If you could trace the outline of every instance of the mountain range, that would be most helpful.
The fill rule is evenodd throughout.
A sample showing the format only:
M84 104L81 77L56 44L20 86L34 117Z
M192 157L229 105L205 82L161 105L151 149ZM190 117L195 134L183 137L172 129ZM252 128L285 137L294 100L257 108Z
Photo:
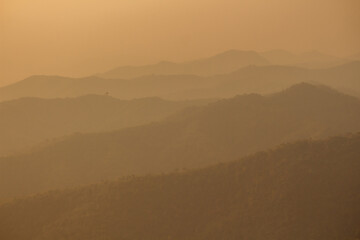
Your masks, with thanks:
M192 61L177 63L165 61L152 65L136 66L128 66L120 67L98 75L100 78L113 78L117 79L126 78L134 78L147 75L191 75L208 76L229 73L250 65L262 66L267 65L283 65L314 68L323 67L332 67L338 65L344 64L351 61L351 59L344 59L314 51L301 54L294 54L290 52L282 50L276 50L264 52L230 50L210 57Z
M318 86L302 83L278 93L264 96L255 94L243 95L223 100L203 106L191 107L162 121L142 126L106 133L78 134L52 142L31 152L22 155L0 158L0 199L8 199L12 197L30 194L57 188L70 187L88 184L133 174L165 173L177 169L205 167L209 165L228 161L287 142L307 138L321 138L360 130L360 101L356 97L351 97L324 86Z
M231 72L239 68L251 65L268 65L271 63L255 51L244 51L230 50L211 57L182 63L176 63L165 61L153 65L135 66L127 66L114 69L102 74L98 74L99 77L104 78L113 78L117 79L126 78L134 78L149 75L192 75L209 76L217 74L223 74Z
M290 240L360 240L360 56L356 55L342 58L315 51L297 54L282 50L262 52L230 50L210 57L183 62L163 61L156 64L137 66L121 66L106 72L80 78L37 75L0 88L0 240L213 240L218 239L235 240Z
M207 98L225 98L232 97L238 94L251 93L269 93L282 90L294 84L302 82L319 83L331 86L339 90L355 96L360 96L360 62L358 61L330 68L320 69L311 69L288 66L249 66L230 73L206 77L202 76L188 75L161 75L145 76L132 79L105 79L97 77L92 77L77 79L63 77L49 76L34 76L6 87L0 88L0 101L26 97L54 98L75 97L90 94L94 94L103 95L107 93L112 96L122 99L128 99L150 97L158 96L167 99L177 100Z

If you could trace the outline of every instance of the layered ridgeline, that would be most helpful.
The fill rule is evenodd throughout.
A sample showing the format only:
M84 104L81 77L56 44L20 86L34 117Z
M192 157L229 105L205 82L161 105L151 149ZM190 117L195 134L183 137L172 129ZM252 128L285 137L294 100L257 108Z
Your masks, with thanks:
M89 95L77 98L59 99L49 99L27 98L0 103L0 157L9 154L13 154L49 139L80 132L85 133L111 131L144 124L161 120L187 107L202 105L210 102L210 100L188 101L175 102L154 98L139 99L128 101L119 100L108 96Z
M220 162L227 161L274 146L281 143L304 138L320 138L360 130L360 101L356 98L345 95L326 87L310 85L304 83L292 87L282 92L267 96L253 94L240 96L210 104L206 106L191 108L164 121L144 126L131 128L109 133L87 134L80 134L49 145L35 152L24 155L5 158L0 158L0 199L29 194L51 189L81 185L131 174L163 173L177 169L201 167Z
M205 98L216 97L230 97L240 93L254 93L267 94L282 90L294 84L303 82L312 83L318 83L330 86L348 94L355 96L360 97L360 61L356 61L347 64L330 68L320 69L309 69L287 66L251 66L243 68L230 74L212 77L209 82L216 83L208 87L192 89L180 92L173 93L172 97L179 98L192 98L201 97ZM172 96L164 96L169 98Z
M197 60L180 63L169 62L167 61L152 65L119 67L98 75L103 78L132 78L147 75L174 75L185 74L205 76L209 76L217 74L222 74L229 73L250 65L262 66L267 65L285 65L303 67L310 67L314 68L319 67L331 67L349 62L355 58L344 59L317 52L308 52L301 54L295 54L282 50L269 51L260 53L253 51L230 50L211 57Z
M168 99L187 99L232 97L236 94L255 93L266 94L282 90L294 84L302 82L318 83L329 85L352 95L360 96L360 62L353 62L345 65L324 69L310 69L287 66L249 66L230 73L208 77L192 75L153 75L140 77L132 79L104 79L97 77L92 77L77 79L61 77L47 76L34 76L14 84L0 88L0 101L25 97L40 97L44 98L65 97L74 97L89 94L97 94L102 95L107 92L112 96L123 99L127 99L157 96Z
M154 65L134 66L130 66L120 67L98 75L99 77L106 78L133 78L148 75L181 75L185 74L190 75L211 76L212 75L229 73L243 67L250 65L269 65L270 63L267 59L256 52L252 51L246 51L230 50L211 57L182 63L177 63L165 61Z
M284 240L291 239L336 240L345 239L354 240L359 238L360 210L360 134L349 137L338 137L323 141L303 141L292 144L287 144L275 150L259 153L241 160L196 171L166 175L141 177L110 183L101 184L73 190L51 192L0 206L0 240L77 240L84 239L91 240L106 239L110 240L123 239L139 240L144 239L179 239L200 240L225 239Z

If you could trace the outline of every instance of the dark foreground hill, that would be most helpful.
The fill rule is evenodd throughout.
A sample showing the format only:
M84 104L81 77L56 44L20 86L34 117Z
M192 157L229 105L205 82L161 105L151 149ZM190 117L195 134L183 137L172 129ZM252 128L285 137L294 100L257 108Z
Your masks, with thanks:
M90 95L77 98L59 99L48 99L26 98L0 103L0 156L15 153L40 143L44 140L80 132L85 133L110 131L117 130L128 127L136 126L164 119L168 116L182 110L187 107L197 105L201 105L210 102L206 100L196 101L187 101L177 102L167 101L157 98L150 98L127 101L117 99L107 96Z
M254 66L246 67L231 73L206 77L202 77L194 75L153 75L140 77L132 79L104 79L97 77L91 77L78 79L62 77L48 76L34 76L14 84L0 88L0 101L25 97L39 97L44 98L67 97L75 97L90 94L104 95L104 93L109 92L111 96L117 97L121 99L128 99L150 97L159 97L178 100L185 99L214 98L224 98L232 97L238 94L258 93L263 94L271 93L282 90L294 84L302 82L319 83L331 86L352 95L360 96L360 62L354 62L332 68L320 69L310 69L287 66Z
M267 96L255 95L244 95L210 104L206 106L192 108L174 116L168 120L144 126L131 128L109 133L85 134L79 134L49 145L35 152L24 155L4 158L0 158L0 199L29 194L51 189L87 184L131 174L163 173L176 169L201 167L220 162L228 161L286 142L306 138L321 138L360 130L360 101L356 98L345 95L326 87L306 84L299 84L279 93Z
M105 239L109 240L126 239L136 240L149 239L210 240L214 239L295 240L311 239L316 240L354 240L359 238L360 214L360 134L349 137L338 137L323 141L303 141L285 145L275 150L259 153L241 160L196 171L167 175L142 177L73 190L52 192L2 205L0 209L0 240L94 240Z

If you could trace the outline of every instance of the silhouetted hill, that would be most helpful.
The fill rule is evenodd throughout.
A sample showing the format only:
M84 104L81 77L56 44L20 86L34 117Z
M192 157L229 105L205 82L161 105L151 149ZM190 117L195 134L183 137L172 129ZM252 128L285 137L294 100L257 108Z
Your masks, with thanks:
M353 62L345 65L324 69L309 69L287 66L251 66L240 69L232 73L207 77L201 77L193 75L189 75L147 76L128 80L120 79L104 79L93 77L78 79L63 78L59 77L36 76L6 87L0 88L0 101L25 97L39 97L44 98L67 97L75 97L88 94L97 94L102 95L107 92L112 96L122 99L130 99L156 96L168 99L189 99L231 97L238 94L251 93L270 93L282 90L294 84L302 82L319 83L332 86L351 95L360 96L360 88L358 79L360 78L360 62Z
M161 120L170 115L190 106L206 104L211 101L204 100L175 102L167 101L157 98L138 99L129 101L125 101L102 95L88 95L77 98L59 99L48 99L26 98L0 103L0 156L17 152L24 149L40 143L44 140L80 132L84 133L91 132L96 132L111 131L144 124Z
M166 175L141 177L72 190L51 192L0 206L0 239L5 240L73 240L84 239L91 240L106 239L110 240L121 239L183 239L196 240L229 239L280 240L293 239L298 240L305 239L322 240L357 239L360 221L360 134L349 137L338 137L323 141L303 141L285 145L274 150L259 153L241 160L196 171Z
M211 57L193 61L180 63L163 62L153 65L120 67L105 73L97 75L103 78L134 78L147 75L182 75L186 74L207 76L217 74L222 74L231 72L248 65L265 65L269 64L266 60L257 53L252 51L245 51L231 50Z
M82 134L70 137L27 155L5 158L0 159L0 199L62 187L86 184L130 174L142 174L167 172L175 169L203 167L215 163L226 161L262 150L286 142L306 138L320 138L360 130L360 100L345 95L323 86L315 86L303 83L292 87L286 91L267 96L253 94L240 96L210 104L208 106L191 108L164 121L144 126L126 129L110 133Z

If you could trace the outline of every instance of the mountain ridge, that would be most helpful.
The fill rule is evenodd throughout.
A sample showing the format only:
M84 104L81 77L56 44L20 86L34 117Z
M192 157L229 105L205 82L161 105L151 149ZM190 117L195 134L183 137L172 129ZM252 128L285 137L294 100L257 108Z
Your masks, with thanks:
M314 86L307 84L301 84L289 90L266 96L251 94L223 100L200 107L193 107L176 114L164 121L108 133L84 134L69 137L24 156L19 156L8 158L0 158L0 198L16 196L62 187L82 185L131 174L137 174L160 173L185 168L191 169L228 161L286 142L307 138L318 139L360 130L360 100L325 87ZM16 178L27 179L30 175L33 181L24 182ZM13 184L17 186L9 188Z
M0 101L9 100L22 97L40 97L44 98L67 97L75 97L88 94L95 94L102 95L106 93L117 98L126 99L140 98L157 96L163 98L173 100L181 100L205 98L226 98L231 97L237 94L252 93L258 93L265 94L279 91L299 82L319 83L333 87L348 94L360 97L360 83L358 80L360 76L360 64L358 60L354 62L331 68L321 69L309 69L291 66L248 66L227 74L223 74L207 77L203 77L192 75L161 75L145 76L132 79L103 79L96 77L92 77L77 79L53 77L54 79L44 76L38 80L34 77L0 89Z
M252 64L264 65L269 63L257 53L254 51L229 50L210 57L196 60L179 63L175 63L166 61L162 61L156 64L139 66L131 66L119 67L102 74L97 75L106 78L133 78L145 75L173 75L186 74L206 76L217 74L223 74L244 66ZM166 69L163 69L164 66L170 68Z

